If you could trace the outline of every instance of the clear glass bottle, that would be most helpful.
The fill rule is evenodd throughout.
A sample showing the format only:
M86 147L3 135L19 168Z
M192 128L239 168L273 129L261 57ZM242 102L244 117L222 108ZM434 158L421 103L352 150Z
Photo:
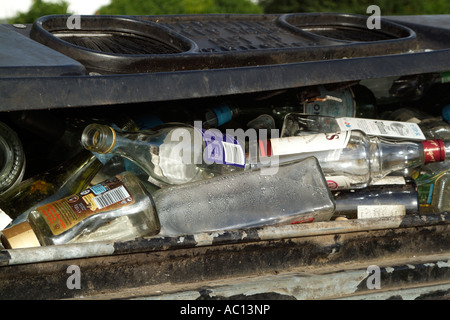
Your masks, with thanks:
M92 124L86 127L82 134L81 143L86 149L99 154L117 155L123 157L141 167L149 176L149 181L160 187L205 179L228 170L232 170L245 167L245 154L240 144L233 138L228 139L217 130L202 131L187 124L175 123L169 123L155 128L136 132L121 132L106 125ZM227 169L231 165L235 169ZM221 164L228 164L222 167Z
M345 117L338 118L327 116L302 114L300 113L289 113L285 118L281 133L281 137L295 136L311 134L355 130L360 130L369 135L398 139L421 140L426 139L419 126L415 123L410 122L392 121L373 119Z
M448 110L444 107L442 110L442 116L433 116L429 114L424 111L414 108L400 108L392 112L387 118L397 121L404 121L408 122L415 123L419 126L427 139L441 139L445 141L450 141L450 124L444 118L446 115L445 111Z
M26 159L24 150L21 142L18 136L14 130L4 123L0 121L0 195L20 183L24 175L26 164Z
M77 242L85 242L111 240L118 241L130 240L138 237L155 235L160 231L160 225L152 198L140 182L138 178L130 173L124 172L71 196L40 206L31 212L26 222L20 224L4 230L2 241L6 248L15 248L42 245L54 245Z
M276 138L268 139L266 148L261 148L262 156L280 156L280 163L313 155L317 157L331 189L354 189L366 187L373 182L384 177L392 172L407 168L417 167L430 162L444 161L446 154L446 146L442 140L427 140L419 142L413 141L401 141L389 140L374 136L368 136L360 130L326 133L303 136Z
M14 224L19 223L25 220L30 211L39 206L78 192L84 189L102 166L101 162L91 153L85 150L83 150L78 154L60 165L25 180L13 188L4 193L0 197L0 210L12 219Z
M152 194L161 224L161 230L160 235L167 236L194 234L202 232L212 232L269 225L322 221L328 221L334 212L335 204L317 160L313 156L302 160L281 165L276 174L266 175L257 170L244 171L216 177L210 179L159 189Z

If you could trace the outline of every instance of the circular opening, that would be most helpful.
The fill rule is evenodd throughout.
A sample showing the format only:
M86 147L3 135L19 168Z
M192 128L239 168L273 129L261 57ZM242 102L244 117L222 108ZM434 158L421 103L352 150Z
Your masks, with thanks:
M328 13L312 13L310 14L291 14L283 17L284 22L303 31L311 33L318 36L340 41L349 42L365 42L382 41L413 37L415 33L410 29L405 27L385 20L380 20L380 29L367 27L368 16Z
M171 54L185 52L181 48L160 40L131 33L108 31L110 32L95 31L88 33L84 32L62 31L63 32L53 33L58 38L74 45L97 51L119 54Z
M82 134L81 141L82 146L86 149L94 152L103 153L108 153L114 147L116 140L116 136L115 131L110 127L105 125L93 124L89 124L84 130Z
M48 16L38 19L33 25L31 36L32 38L53 48L60 51L64 51L68 48L73 49L86 50L104 54L125 55L173 54L180 53L192 50L194 46L190 40L160 25L150 22L124 17L116 16L112 17L108 16L79 16L78 23L73 26L68 23L70 16Z
M12 156L10 148L9 149L8 145L3 137L0 137L0 176L2 176L9 170L10 164L8 167L6 159L8 158L11 159Z
M5 124L0 123L0 192L3 192L21 182L24 174L25 166L25 156L21 142L15 132Z

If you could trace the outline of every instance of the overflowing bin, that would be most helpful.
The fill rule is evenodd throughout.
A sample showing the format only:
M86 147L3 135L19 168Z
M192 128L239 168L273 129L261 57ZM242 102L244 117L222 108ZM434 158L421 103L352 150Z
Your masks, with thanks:
M331 13L298 13L273 15L91 16L76 16L80 24L68 25L69 16L45 16L28 25L0 25L0 152L2 156L0 179L0 221L2 245L0 253L0 297L4 299L254 299L330 299L448 298L450 287L449 217L450 97L450 29L442 23L448 16L384 17L379 29L368 29L365 16Z

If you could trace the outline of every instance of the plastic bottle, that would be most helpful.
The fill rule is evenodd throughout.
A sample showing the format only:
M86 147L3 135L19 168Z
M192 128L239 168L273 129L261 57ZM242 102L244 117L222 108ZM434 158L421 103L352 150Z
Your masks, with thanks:
M26 159L24 150L21 142L15 131L3 122L0 122L0 194L4 193L18 184L23 178L26 165Z
M152 194L161 224L161 230L160 235L170 236L208 232L286 223L296 223L329 220L334 211L334 201L329 190L317 160L313 156L303 160L281 165L276 174L268 175L261 174L259 170L244 171L180 185L163 188Z
M24 221L31 210L39 206L78 192L84 189L102 166L101 162L97 160L93 154L85 150L81 150L78 154L60 165L25 180L13 188L4 193L0 197L0 209L2 213L6 215L16 223Z
M7 248L20 248L44 245L55 245L67 243L112 240L120 241L133 239L137 237L154 235L158 233L160 228L158 219L151 196L133 174L125 172L114 177L68 197L41 206L32 211L26 221L4 230L2 239L3 245Z
M302 114L300 113L290 113L285 117L281 133L281 137L295 136L302 135L311 134L332 132L354 130L360 130L369 135L398 139L421 140L426 139L419 126L415 123L410 122L392 121L372 119L344 117L337 118L328 116Z
M325 133L302 136L276 138L268 139L266 148L262 142L261 152L263 156L280 156L279 163L313 155L317 158L328 181L330 189L349 189L366 187L373 182L384 177L392 172L407 168L414 168L430 162L444 161L448 147L442 140L427 140L419 142L413 141L399 141L389 140L374 136L368 136L361 131L356 130L331 133Z

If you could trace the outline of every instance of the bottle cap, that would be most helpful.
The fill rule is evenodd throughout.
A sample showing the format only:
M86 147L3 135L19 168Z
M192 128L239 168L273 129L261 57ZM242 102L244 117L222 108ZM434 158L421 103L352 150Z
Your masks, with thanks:
M438 140L428 140L422 141L423 146L424 148L425 164L432 162L437 162L446 160L445 159L445 146L444 142L440 139L436 139Z
M2 242L5 248L9 249L22 248L35 247L39 247L40 245L36 235L28 222L24 222L6 229L2 231Z
M442 109L442 116L445 121L450 122L450 104L445 105Z

